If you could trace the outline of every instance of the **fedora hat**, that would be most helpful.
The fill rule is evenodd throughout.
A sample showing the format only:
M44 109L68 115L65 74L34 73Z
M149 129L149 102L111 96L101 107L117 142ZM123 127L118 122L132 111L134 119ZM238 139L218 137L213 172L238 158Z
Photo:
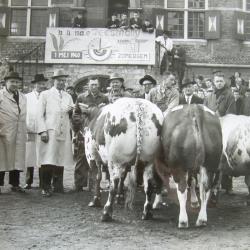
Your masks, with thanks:
M184 82L182 84L182 88L184 88L188 85L193 84L191 85L197 84L193 81L192 81L188 78L184 79Z
M150 81L153 85L156 85L156 80L150 75L145 75L144 77L139 80L140 85L143 85L144 81L146 80Z
M44 81L48 81L48 79L43 76L45 75L41 74L37 74L34 76L34 80L31 81L31 83L34 83Z
M61 69L56 69L54 72L53 76L50 78L55 79L61 77L67 77L70 75L65 74L63 70Z
M4 78L5 81L9 79L17 79L21 81L23 80L23 78L19 76L20 75L16 72L12 71L10 71Z
M115 79L119 79L122 83L124 82L124 78L120 76L118 76L120 75L116 73L112 73L110 76L109 80L107 81L110 82Z

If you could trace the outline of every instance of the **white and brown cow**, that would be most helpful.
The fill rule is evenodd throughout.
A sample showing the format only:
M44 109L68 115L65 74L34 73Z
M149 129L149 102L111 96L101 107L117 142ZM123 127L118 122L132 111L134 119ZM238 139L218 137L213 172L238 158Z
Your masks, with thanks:
M156 164L156 168L160 176L165 170L161 168L167 168L173 176L177 189L177 194L180 206L179 220L178 225L179 228L185 228L189 226L188 222L188 218L186 210L188 179L197 174L200 174L199 183L201 206L197 221L196 222L196 226L204 226L207 222L207 213L206 209L211 190L214 184L214 175L218 172L220 159L222 150L222 137L219 119L213 112L204 106L200 105L181 105L172 109L165 117L163 124L161 137L163 146L165 166L162 164ZM194 204L198 202L197 198L194 199L190 201L194 203ZM196 196L192 188L191 196Z
M230 114L220 118L221 125L222 129L223 141L223 154L221 163L220 168L222 173L228 175L237 177L238 176L245 176L245 182L248 187L249 194L248 197L247 204L250 205L250 117L246 116L242 116L234 115Z
M95 162L99 172L97 176L95 196L90 205L100 205L100 196L101 164L107 164L110 175L110 187L109 196L104 208L102 219L104 221L108 221L112 219L113 204L115 196L119 190L122 190L125 177L128 172L128 188L126 200L126 206L131 207L133 201L136 185L136 172L139 160L145 165L143 177L144 181L144 188L146 195L146 201L144 205L143 219L147 219L152 216L151 209L152 209L151 200L154 170L153 165L154 158L160 147L160 135L163 119L163 114L157 106L148 101L143 99L125 98L121 98L114 103L104 107L102 111L94 115L88 127L85 132L85 146L86 156L89 163ZM156 200L160 200L160 194L159 192Z

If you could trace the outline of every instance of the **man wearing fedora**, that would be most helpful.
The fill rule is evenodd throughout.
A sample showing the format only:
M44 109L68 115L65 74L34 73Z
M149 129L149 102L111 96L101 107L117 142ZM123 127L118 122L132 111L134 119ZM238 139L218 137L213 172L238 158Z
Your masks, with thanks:
M109 103L107 96L100 92L100 86L98 78L93 77L88 80L88 91L78 96L76 104L82 103L91 107L100 107L105 105ZM78 147L78 150L76 154L76 162L74 176L75 190L73 191L79 192L83 191L83 189L88 185L87 181L88 173L89 166L85 155L84 140L83 138L78 138L78 140L82 139L81 143ZM80 114L74 113L72 117L72 121L74 130L76 132L80 130L84 131L84 129L89 123L88 116ZM79 122L81 125L80 127L78 126Z
M37 118L36 120L38 102L40 95L42 91L46 90L47 84L48 79L45 78L43 74L36 74L31 82L32 83L34 87L33 91L27 94L26 93L27 105L27 114L26 121L27 131L26 154L26 184L24 187L25 189L29 189L32 187L34 171L34 167L37 166ZM40 169L39 167L39 171L40 173Z
M5 87L0 90L0 186L4 186L4 180L5 172L9 172L9 184L12 185L12 191L17 192L25 192L20 186L19 178L20 180L20 172L24 171L25 161L25 154L26 132L26 98L20 91L22 84L22 78L16 72L10 71L4 78L5 83Z
M140 85L143 86L144 94L140 96L140 98L147 99L149 98L149 93L152 88L156 86L156 80L150 75L145 75L144 77L139 80Z
M41 166L41 181L42 195L46 197L50 196L52 190L51 183L53 177L53 191L61 193L64 192L63 183L63 178L64 166L70 166L74 165L71 145L70 126L70 119L69 114L73 107L73 101L71 96L64 90L67 77L69 77L60 68L54 72L52 79L54 80L54 85L51 89L43 91L40 95L38 103L37 120L37 131L39 135L38 142L38 165Z
M108 95L109 102L112 103L118 99L122 97L131 97L133 96L126 91L125 92L124 82L124 78L120 76L116 73L112 73L114 74L111 74L109 79L108 81L110 85L111 89Z
M196 83L187 78L188 79L185 79L183 84L182 85L183 93L180 95L179 100L179 104L203 104L203 99L194 94L194 90L193 85Z

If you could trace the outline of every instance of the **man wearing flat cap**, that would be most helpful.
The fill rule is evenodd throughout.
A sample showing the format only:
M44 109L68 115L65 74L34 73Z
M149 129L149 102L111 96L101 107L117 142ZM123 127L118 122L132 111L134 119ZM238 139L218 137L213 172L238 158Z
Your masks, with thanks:
M179 100L179 104L203 104L203 99L194 94L194 90L193 85L194 87L195 82L187 78L188 79L184 79L184 83L182 85L183 93L180 95Z
M42 195L46 197L50 196L52 192L51 183L53 176L53 191L61 193L64 192L63 183L63 176L64 166L70 166L74 165L71 145L70 126L70 119L69 114L73 107L73 101L71 96L64 90L67 77L63 70L59 69L54 72L52 79L54 80L54 86L50 89L42 92L38 101L37 122L37 131L39 135L38 142L38 165L41 166L41 181Z
M12 191L17 192L25 192L20 186L20 181L19 183L20 176L20 172L24 171L25 161L25 154L26 132L26 109L27 105L25 96L19 91L22 85L22 78L16 72L10 71L4 78L5 83L5 87L0 90L0 187L4 185L4 180L5 172L9 172L9 184L12 185Z
M122 97L132 97L132 95L126 91L125 92L125 88L123 84L124 82L124 78L120 76L116 73L112 73L114 74L111 74L109 79L108 81L110 85L111 89L108 95L109 102L112 103L118 99Z
M224 116L228 114L236 114L236 105L234 96L231 90L227 85L224 78L224 74L219 70L217 70L213 72L214 76L214 92L213 92L206 97L204 104L209 108L215 112L219 117ZM227 193L228 193L232 191L232 177L223 174L221 182L222 186L222 189L225 189Z
M139 80L140 85L143 86L144 94L140 96L140 98L147 99L149 98L149 93L152 88L156 86L156 80L150 75L145 75L144 77Z
M37 144L37 112L38 102L40 95L42 91L46 90L47 84L48 79L45 78L43 74L36 74L31 82L32 83L34 87L33 91L27 94L26 93L27 105L27 114L26 121L27 131L26 154L26 184L24 188L26 189L30 189L32 187L34 171L34 167L37 166L37 149L38 151Z

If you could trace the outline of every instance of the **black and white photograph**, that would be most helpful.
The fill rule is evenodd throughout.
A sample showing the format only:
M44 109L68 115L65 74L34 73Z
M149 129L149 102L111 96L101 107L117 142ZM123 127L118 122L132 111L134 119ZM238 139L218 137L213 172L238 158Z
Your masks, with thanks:
M211 250L250 250L250 0L0 0L0 250Z

